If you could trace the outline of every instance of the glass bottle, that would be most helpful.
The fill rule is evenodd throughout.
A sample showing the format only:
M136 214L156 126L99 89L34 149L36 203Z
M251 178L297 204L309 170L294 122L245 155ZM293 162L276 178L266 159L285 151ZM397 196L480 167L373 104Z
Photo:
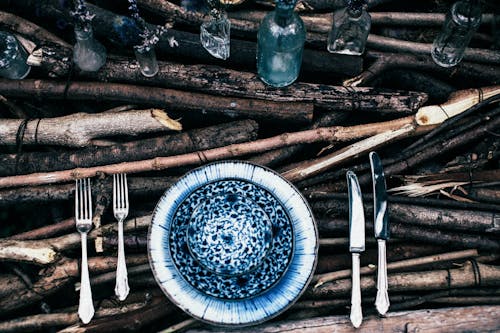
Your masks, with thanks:
M270 86L277 87L283 87L291 84L297 79L301 67L303 50L305 41L306 32L304 24L301 18L293 11L297 0L276 0L276 7L274 11L266 15L261 23L257 38L258 38L257 49L257 71L260 79Z
M0 31L0 76L11 79L22 79L26 77L30 71L31 68L26 62L28 55L26 51L23 47L12 34L6 32Z
M481 22L481 10L479 1L458 1L453 4L447 15L441 32L434 41L432 46L431 55L434 61L439 65L443 67L452 67L459 63L463 57L464 51Z
M159 66L156 57L154 47L155 46L151 45L147 47L134 47L135 56L140 68L141 73L146 77L152 77L157 74L159 70Z
M219 0L206 0L210 8L210 19L200 25L200 41L203 47L214 57L225 60L230 57L230 22Z
M106 60L106 50L103 45L98 42L93 36L92 28L90 24L84 25L75 25L75 29L76 43L74 47L73 58L75 64L83 71L94 72L99 70L104 64Z
M366 43L371 27L371 17L365 8L365 0L347 0L347 7L337 10L333 15L333 23L328 38L327 50L332 53L336 53L354 55L360 55L364 52Z

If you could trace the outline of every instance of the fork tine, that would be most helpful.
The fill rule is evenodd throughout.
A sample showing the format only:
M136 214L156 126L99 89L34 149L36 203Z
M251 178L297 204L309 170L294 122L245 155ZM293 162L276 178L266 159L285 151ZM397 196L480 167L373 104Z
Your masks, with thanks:
M122 188L123 184L122 179L122 174L118 174L118 208L121 209L123 205L123 192Z
M117 175L115 174L113 174L113 210L115 213L117 206Z
M87 192L88 204L87 219L89 219L90 221L93 212L92 211L92 204L91 187L91 183L90 178L87 178Z
M87 218L87 207L88 203L87 190L86 192L87 186L87 180L85 179L83 179L82 184L81 191L82 189L82 198L83 196L82 203L82 218L86 220Z
M119 208L124 209L126 204L125 199L125 178L123 172L121 175L120 173L121 183L121 207Z
M128 191L127 176L126 174L122 174L124 175L124 190L125 200L125 204L124 208L128 208L129 204L128 195Z
M79 217L78 213L79 203L79 182L78 178L75 182L75 219L78 219Z

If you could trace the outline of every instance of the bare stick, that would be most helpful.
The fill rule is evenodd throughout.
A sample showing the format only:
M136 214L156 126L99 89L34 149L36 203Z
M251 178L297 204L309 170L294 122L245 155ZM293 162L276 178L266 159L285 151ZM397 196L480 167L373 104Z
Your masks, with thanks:
M59 145L77 147L89 146L94 138L121 135L136 135L144 133L151 133L172 130L181 130L182 127L180 123L170 118L164 111L157 109L148 109L146 110L138 110L109 114L110 113L94 114L78 113L56 118L45 118L28 121L26 125L23 140L23 144L55 145ZM6 119L0 119L0 145L16 145L17 135L22 120Z
M397 52L407 52L417 54L430 54L432 45L431 44L412 42L370 34L367 41L367 46L384 51ZM497 51L482 49L467 48L464 54L464 59L477 62L500 64L500 55Z
M153 105L196 114L208 113L230 117L237 117L298 122L311 122L313 107L310 103L285 103L214 96L208 96L204 94L162 88L110 83L82 82L71 82L68 86L63 82L44 80L22 80L13 85L11 80L0 80L0 93L6 96L25 97L29 95L52 99L66 98L72 100L83 100L99 96L98 100L113 101L128 103Z
M49 184L49 183L68 182L77 178L88 177L93 177L100 173L110 174L121 173L132 173L157 170L162 170L173 167L199 164L226 158L241 156L248 154L262 152L272 149L303 143L309 143L323 141L345 141L394 130L391 134L376 138L381 142L388 136L401 136L414 131L413 124L401 130L403 126L413 123L414 117L407 117L392 121L348 127L335 127L321 128L291 133L285 133L274 137L212 149L206 151L168 157L158 157L153 159L94 167L52 172L0 178L0 188L19 186Z
M389 262L387 265L387 270L390 271L401 269L413 268L431 263L459 260L478 256L478 250L465 250L463 251L459 251L440 254L417 258L409 259L393 262ZM328 282L343 278L349 277L351 273L351 270L343 270L339 271L316 275L313 279L317 281L313 288L316 288ZM376 265L368 265L370 266L365 266L360 269L360 274L364 275L376 272Z

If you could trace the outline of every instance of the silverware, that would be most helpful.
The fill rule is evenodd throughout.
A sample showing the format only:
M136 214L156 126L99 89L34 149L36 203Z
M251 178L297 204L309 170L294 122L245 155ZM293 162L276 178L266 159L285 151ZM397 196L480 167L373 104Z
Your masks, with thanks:
M95 314L92 298L87 259L87 235L92 227L92 205L91 186L89 178L76 180L75 201L75 214L76 228L81 235L82 260L81 261L81 281L78 314L83 323L88 324Z
M357 328L361 325L363 317L362 313L361 300L360 273L360 253L364 252L365 248L365 222L363 205L360 187L356 175L352 171L348 171L346 175L347 179L349 200L349 216L350 238L349 236L350 245L349 249L352 254L352 286L350 319L354 327Z
M118 221L118 253L116 277L115 293L118 298L121 301L125 300L129 293L130 289L128 283L128 277L125 256L123 234L123 221L128 215L129 209L128 190L126 174L115 174L113 177L113 208L114 216Z
M388 213L387 206L387 195L385 178L381 161L379 157L374 151L369 154L373 184L374 212L374 230L378 245L378 263L377 286L377 292L375 304L380 315L385 315L389 309L390 303L388 295L387 267L386 254L386 241L389 237Z

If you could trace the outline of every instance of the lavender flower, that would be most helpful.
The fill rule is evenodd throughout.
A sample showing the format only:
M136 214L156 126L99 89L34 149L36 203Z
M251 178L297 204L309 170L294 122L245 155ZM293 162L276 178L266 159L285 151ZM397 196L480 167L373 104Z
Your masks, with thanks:
M158 26L153 30L149 29L144 19L140 16L139 11L136 0L128 0L129 4L128 8L132 17L141 31L139 35L141 42L137 45L134 46L134 49L141 53L149 51L159 40L162 34L166 32L167 28L164 26Z
M88 11L84 0L76 0L75 3L75 9L74 11L70 11L70 13L73 18L74 19L76 28L82 30L86 31L90 30L91 24L91 22L95 15L92 14Z

